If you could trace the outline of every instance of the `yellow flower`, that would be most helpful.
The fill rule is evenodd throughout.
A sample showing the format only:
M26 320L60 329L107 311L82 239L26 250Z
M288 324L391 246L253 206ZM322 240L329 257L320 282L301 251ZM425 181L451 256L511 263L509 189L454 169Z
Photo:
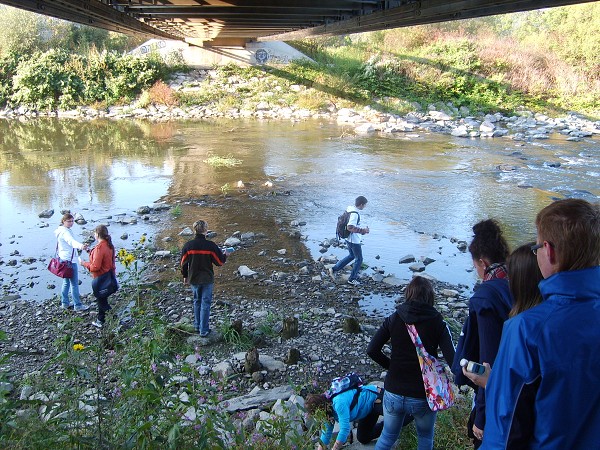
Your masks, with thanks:
M146 236L144 235L142 235L139 241L141 245L142 244L145 243L146 239Z
M85 348L83 344L77 343L79 344L74 344L73 346L73 350L77 351L81 351L82 350Z
M127 268L129 268L131 264L135 261L135 256L124 249L120 249L117 255L118 258L121 263L122 264Z

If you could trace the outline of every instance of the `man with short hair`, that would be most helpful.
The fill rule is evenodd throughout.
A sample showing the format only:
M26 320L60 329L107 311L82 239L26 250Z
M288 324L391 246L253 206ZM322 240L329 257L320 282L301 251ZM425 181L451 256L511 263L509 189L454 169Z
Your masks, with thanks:
M519 448L554 450L572 450L598 448L600 431L600 285L600 206L578 199L567 199L553 202L539 212L536 219L537 243L532 248L544 279L539 284L543 302L505 322L498 354L486 388L486 422L481 450L514 448L516 427L512 427L515 409L525 407L532 411L534 425L527 436L520 436Z
M348 282L353 285L359 285L358 276L363 261L362 250L362 236L370 232L369 227L360 227L360 216L359 211L363 210L367 204L367 200L364 196L360 196L355 199L355 206L349 205L346 210L350 214L346 230L350 231L350 235L346 239L349 255L336 263L333 267L329 269L329 274L335 282L335 272L341 270L354 260L353 267Z
M195 232L195 238L185 244L182 250L181 269L184 283L191 285L193 293L194 327L201 337L207 337L210 332L209 324L210 308L213 294L214 278L213 265L221 266L227 261L228 251L223 251L213 242L207 239L208 228L207 221L199 220L192 224Z

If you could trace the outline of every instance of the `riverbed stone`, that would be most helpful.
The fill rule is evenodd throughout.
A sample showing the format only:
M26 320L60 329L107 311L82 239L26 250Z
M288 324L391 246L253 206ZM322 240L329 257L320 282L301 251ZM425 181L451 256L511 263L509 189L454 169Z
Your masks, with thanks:
M247 266L243 265L238 267L237 271L241 277L253 277L258 274L254 271L248 268Z
M52 217L54 213L54 209L48 209L40 212L38 215L39 218L50 218Z
M416 259L413 254L409 254L405 256L400 258L399 262L400 264L411 263L416 261Z
M421 262L417 262L409 266L409 270L410 270L414 272L420 272L424 271L426 267L424 266L426 265Z
M190 227L185 227L180 233L179 231L179 236L194 236L195 233L194 232Z

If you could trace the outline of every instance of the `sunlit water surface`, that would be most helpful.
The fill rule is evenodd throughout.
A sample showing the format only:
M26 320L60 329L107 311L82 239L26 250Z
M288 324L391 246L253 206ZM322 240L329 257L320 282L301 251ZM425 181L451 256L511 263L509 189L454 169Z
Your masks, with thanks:
M130 247L145 233L152 235L159 231L176 236L183 224L139 222L134 226L115 223L118 216L135 217L136 208L164 199L190 199L182 203L185 217L209 216L213 229L223 229L233 222L239 231L253 231L263 220L306 221L300 230L307 238L305 243L314 258L320 257L321 242L334 236L337 216L360 194L369 200L360 222L371 229L363 248L365 263L405 280L413 274L399 259L407 254L435 259L425 272L442 281L470 286L476 281L469 255L458 250L454 239L470 241L472 224L492 216L502 223L512 247L535 238L534 220L536 212L555 198L576 197L599 201L600 138L574 143L555 133L549 140L526 143L503 139L462 139L444 135L424 133L354 136L342 127L324 122L193 121L159 124L137 121L98 121L83 123L76 121L45 119L28 122L0 121L0 255L4 295L17 293L26 299L37 300L53 297L59 289L48 289L48 284L58 282L41 264L21 264L21 258L30 257L47 260L55 251L54 231L63 208L82 213L89 224L72 228L78 237L101 222L109 222L113 238L128 233L128 240L118 240L117 247ZM235 207L211 212L196 202L205 196L219 196L224 192L240 198ZM393 306L393 299L375 296L365 298L361 304L367 311L389 312ZM232 168L214 168L204 161L211 155L236 158L242 163ZM291 193L271 201L245 201L250 192L268 194L266 190ZM51 219L38 219L39 212L48 208L56 211ZM342 257L346 251L331 247L326 253ZM89 283L82 283L82 292L89 292ZM17 266L8 266L7 261L17 259ZM237 189L238 180L244 183L245 189ZM269 180L273 187L263 186Z

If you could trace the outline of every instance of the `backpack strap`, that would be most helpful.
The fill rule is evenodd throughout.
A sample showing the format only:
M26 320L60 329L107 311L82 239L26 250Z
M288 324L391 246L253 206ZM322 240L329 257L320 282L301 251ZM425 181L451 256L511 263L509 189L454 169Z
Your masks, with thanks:
M350 407L349 409L351 410L357 405L360 394L362 390L362 387L358 387L355 389L356 391L351 402Z

